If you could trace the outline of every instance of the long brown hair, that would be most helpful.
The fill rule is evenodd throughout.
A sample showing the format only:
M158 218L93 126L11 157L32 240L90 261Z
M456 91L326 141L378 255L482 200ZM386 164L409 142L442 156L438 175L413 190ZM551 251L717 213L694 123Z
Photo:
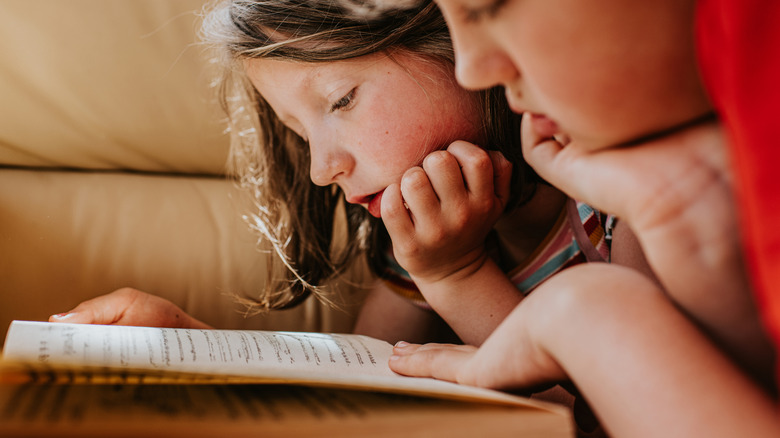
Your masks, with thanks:
M231 169L240 186L253 197L254 211L246 216L251 227L270 243L277 257L271 257L270 272L279 272L278 264L286 271L252 301L258 311L295 306L311 293L328 301L328 292L323 286L343 272L345 268L365 254L374 272L381 275L389 240L381 220L371 217L363 207L344 203L342 191L336 186L319 187L309 180L310 157L305 142L280 122L267 102L251 86L242 68L242 61L251 58L273 58L306 62L333 62L380 52L402 51L432 59L454 74L454 55L447 26L437 7L429 1L407 9L390 11L372 18L353 14L336 0L235 0L216 3L207 10L202 29L202 39L216 50L216 63L223 68L217 82L221 102L228 115L228 125L231 136ZM503 153L514 164L513 205L523 202L533 195L538 178L520 156L520 117L510 111L500 89L478 92L482 105L486 145ZM336 221L338 215L345 217L346 221ZM336 223L345 223L344 228L336 228Z

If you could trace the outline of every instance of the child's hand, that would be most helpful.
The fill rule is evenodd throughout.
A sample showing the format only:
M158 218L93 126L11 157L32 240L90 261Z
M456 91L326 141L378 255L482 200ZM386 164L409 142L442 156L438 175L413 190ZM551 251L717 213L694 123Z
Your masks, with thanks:
M168 300L130 288L123 288L108 294L83 302L67 313L53 315L49 318L49 322L59 322L93 324L124 325L179 328L209 328L211 327L187 314L177 306Z
M541 176L573 198L615 215L630 224L631 228L643 242L649 244L644 251L653 251L653 241L647 241L646 233L684 222L697 228L716 219L718 227L731 227L735 225L730 186L730 174L721 129L716 122L704 123L664 136L633 145L586 149L574 142L564 146L554 139L539 137L533 130L529 118L524 118L522 128L523 154L527 161Z
M385 190L381 205L381 215L393 242L394 254L397 260L412 276L416 281L436 281L462 271L475 263L481 263L485 257L484 240L506 206L511 175L511 164L499 152L489 152L467 142L459 141L450 145L447 150L434 152L425 158L422 167L413 168L405 173L399 185L392 185Z
M419 377L430 377L470 385L498 389L531 388L542 384L567 379L564 370L550 353L550 345L546 345L547 340L565 341L564 349L585 347L585 341L599 343L597 338L580 337L579 329L570 330L569 321L578 322L584 318L583 326L587 326L604 317L603 313L591 312L590 308L608 306L611 312L620 307L611 301L602 299L604 294L631 297L622 288L610 288L604 293L602 284L611 285L619 275L627 273L629 279L633 280L638 274L627 269L606 264L595 263L573 267L553 276L539 286L537 290L519 303L479 348L467 345L435 344L422 345L403 343L396 344L389 365L392 370L400 374ZM585 363L590 354L574 355ZM616 271L616 275L601 274ZM623 314L616 312L616 318Z
M703 124L640 144L587 150L574 142L565 146L552 139L540 138L534 132L527 120L523 121L523 151L526 159L542 177L572 197L619 217L637 236L650 264L666 288L672 293L701 288L712 292L725 285L738 289L745 286L738 272L741 267L733 255L739 254L737 225L729 182L728 164L721 131L716 123ZM726 274L729 279L717 279L714 274ZM689 266L682 272L680 266Z
M496 348L487 343L479 348L469 345L443 344L430 343L421 345L399 342L394 347L389 363L390 368L399 374L418 377L429 377L467 385L497 389L508 389L527 388L552 381L563 380L565 376L559 366L553 365L555 376L550 376L548 372L529 366L519 368L517 360L524 360L521 350L526 347L514 343L508 344L503 348ZM545 362L552 364L549 360Z
M572 197L619 217L636 235L651 267L673 300L712 337L714 341L762 382L772 376L770 346L759 323L741 258L739 225L732 196L731 179L723 134L717 122L702 123L671 134L633 145L586 150L574 142L564 146L553 139L537 137L527 118L522 125L524 157L539 175Z

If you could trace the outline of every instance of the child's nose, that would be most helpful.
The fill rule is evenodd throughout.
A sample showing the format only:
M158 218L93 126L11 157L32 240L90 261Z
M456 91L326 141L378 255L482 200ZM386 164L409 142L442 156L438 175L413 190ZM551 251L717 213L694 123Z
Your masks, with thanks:
M463 38L458 38L453 42L456 53L456 76L458 81L463 87L471 89L486 89L498 85L506 85L516 80L519 75L519 71L508 56L501 49L486 37L479 35L464 35Z
M313 183L320 186L326 186L336 182L341 177L349 174L354 164L354 160L348 152L341 148L332 145L328 146L321 143L313 144L310 139L310 154L311 158L310 173L310 177Z

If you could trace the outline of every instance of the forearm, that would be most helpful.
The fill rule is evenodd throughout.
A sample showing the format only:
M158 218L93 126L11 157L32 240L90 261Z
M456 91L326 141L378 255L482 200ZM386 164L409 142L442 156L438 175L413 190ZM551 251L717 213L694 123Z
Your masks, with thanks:
M574 268L553 278L513 315L501 329L507 342L509 333L516 333L521 319L528 319L530 337L557 362L585 396L609 432L615 436L779 436L775 408L770 399L738 371L650 282L630 271L610 266L588 266L583 269Z
M486 258L471 271L462 273L437 281L427 281L415 278L415 282L426 300L457 334L464 343L479 346L523 298L517 288L491 259Z

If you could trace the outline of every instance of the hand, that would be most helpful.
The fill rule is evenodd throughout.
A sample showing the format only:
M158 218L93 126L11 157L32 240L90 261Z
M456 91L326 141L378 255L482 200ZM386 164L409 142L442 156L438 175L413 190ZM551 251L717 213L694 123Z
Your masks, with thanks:
M469 345L441 344L431 343L421 345L400 342L395 345L389 363L390 368L397 373L410 376L435 378L467 385L497 389L507 389L528 388L551 382L566 379L564 372L548 358L544 361L554 365L552 372L529 366L518 366L517 358L521 357L522 346L506 345L499 350L487 342L495 338L491 338L480 348Z
M123 288L108 294L83 302L73 309L66 313L53 315L49 318L49 322L59 322L93 324L145 326L158 327L207 329L211 327L187 314L180 308L168 300L130 288Z
M573 198L629 221L632 229L636 231L654 228L679 219L681 214L709 200L706 196L713 190L730 205L729 186L730 179L726 151L720 126L715 122L702 123L668 135L633 145L586 149L574 142L564 145L554 139L540 137L534 132L529 117L525 117L522 126L523 156L538 174Z
M446 151L436 151L426 157L421 167L411 169L405 173L399 185L391 185L385 191L382 199L381 214L393 243L394 254L399 264L405 268L416 281L437 281L483 261L485 257L484 240L506 206L510 191L511 165L499 152L489 152L467 142L459 141L451 144Z
M392 370L400 374L419 377L430 377L475 386L497 389L526 389L566 379L566 374L545 344L545 338L557 339L571 317L570 309L580 306L574 313L581 312L588 302L580 291L590 291L590 287L602 279L600 275L587 273L591 271L601 272L602 268L613 269L608 264L592 264L568 269L552 277L540 286L538 290L519 303L479 348L470 345L430 344L419 345L402 342L395 345L389 365Z
M527 161L545 179L572 197L617 216L634 232L654 272L676 304L705 330L720 347L761 382L771 382L773 374L771 344L765 337L751 294L741 255L739 226L732 194L730 170L722 130L716 122L701 123L674 133L633 145L586 149L573 142L564 146L555 140L537 136L526 118L522 127L523 152Z

